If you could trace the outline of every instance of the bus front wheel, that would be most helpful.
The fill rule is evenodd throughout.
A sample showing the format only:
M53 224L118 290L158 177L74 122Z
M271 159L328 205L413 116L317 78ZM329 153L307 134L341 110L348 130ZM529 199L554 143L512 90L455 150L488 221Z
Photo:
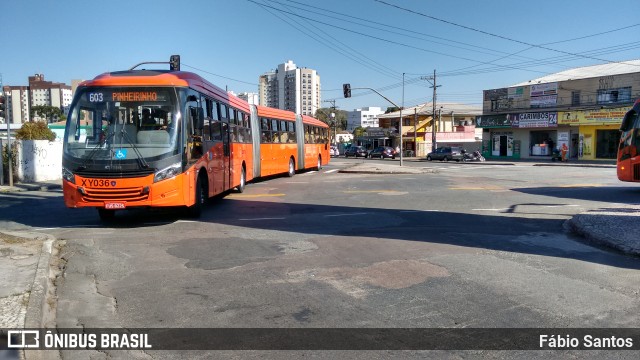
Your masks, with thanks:
M188 208L188 212L189 216L196 218L200 216L203 208L206 202L207 197L208 193L206 188L206 184L203 180L203 176L198 176L196 183L195 190L195 203Z

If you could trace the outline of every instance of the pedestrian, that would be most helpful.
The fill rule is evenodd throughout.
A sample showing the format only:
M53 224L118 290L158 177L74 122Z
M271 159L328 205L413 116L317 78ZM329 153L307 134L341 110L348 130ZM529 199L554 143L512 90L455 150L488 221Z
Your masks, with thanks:
M400 153L400 147L397 145L395 149L395 153L398 154Z
M567 160L566 156L567 158L568 147L566 143L563 143L561 149L561 160L562 162L566 162Z

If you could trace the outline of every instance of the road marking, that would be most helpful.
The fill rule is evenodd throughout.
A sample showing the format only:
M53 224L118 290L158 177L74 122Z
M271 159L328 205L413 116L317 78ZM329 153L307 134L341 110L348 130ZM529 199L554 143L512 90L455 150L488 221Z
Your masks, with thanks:
M488 186L484 187L480 186L482 187L451 187L448 189L453 190L504 190L504 188Z
M569 185L561 185L558 187L565 188L584 187L601 187L605 185L599 184L571 184Z
M228 197L233 198L248 198L267 197L275 197L284 196L287 194L281 193L277 193L275 194L232 194L228 195Z
M484 209L471 209L474 211L505 211L511 209L509 208L488 208Z
M267 217L263 218L241 218L237 220L244 221L251 221L270 220L282 220L287 219L284 217Z
M331 170L325 171L325 173L331 173L336 172L340 169L335 169Z
M348 213L336 214L332 214L324 215L324 217L330 217L347 216L364 215L369 214L364 212L363 212L361 213Z
M393 190L345 190L347 191L343 191L343 193L399 193L399 191Z
M307 184L310 182L294 181L289 181L285 183L294 184Z
M426 209L424 210L403 210L399 211L402 213L406 213L423 212L439 212L442 210L432 209Z

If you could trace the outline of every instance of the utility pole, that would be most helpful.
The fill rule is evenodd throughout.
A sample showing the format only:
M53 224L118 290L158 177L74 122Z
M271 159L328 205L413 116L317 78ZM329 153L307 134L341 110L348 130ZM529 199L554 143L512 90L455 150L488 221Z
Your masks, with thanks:
M433 88L432 103L432 151L435 151L437 147L436 136L436 127L435 123L436 109L436 98L437 100L436 92L436 88L441 85L436 85L436 71L434 68L434 72L432 77L421 77L422 80L426 80L432 85L431 88ZM430 81L433 80L433 82Z

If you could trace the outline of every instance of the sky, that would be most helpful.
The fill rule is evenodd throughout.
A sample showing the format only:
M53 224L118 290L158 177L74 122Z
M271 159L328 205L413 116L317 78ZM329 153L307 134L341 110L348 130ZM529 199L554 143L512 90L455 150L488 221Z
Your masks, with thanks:
M195 72L218 86L237 92L258 92L258 76L291 59L297 66L316 69L321 79L323 107L329 107L332 99L340 110L349 110L370 106L393 106L388 101L365 88L373 88L397 105L408 107L431 101L434 70L437 87L437 102L458 103L482 107L482 90L500 88L572 68L640 58L640 18L632 15L638 6L637 0L562 0L515 1L511 0L327 0L108 0L13 0L0 3L0 23L3 29L0 45L0 72L4 85L27 86L29 77L40 72L49 81L71 84L73 79L90 79L104 72L125 70L142 61L167 61L172 53L181 55L182 70ZM342 88L343 83L351 83L353 98L343 99Z

